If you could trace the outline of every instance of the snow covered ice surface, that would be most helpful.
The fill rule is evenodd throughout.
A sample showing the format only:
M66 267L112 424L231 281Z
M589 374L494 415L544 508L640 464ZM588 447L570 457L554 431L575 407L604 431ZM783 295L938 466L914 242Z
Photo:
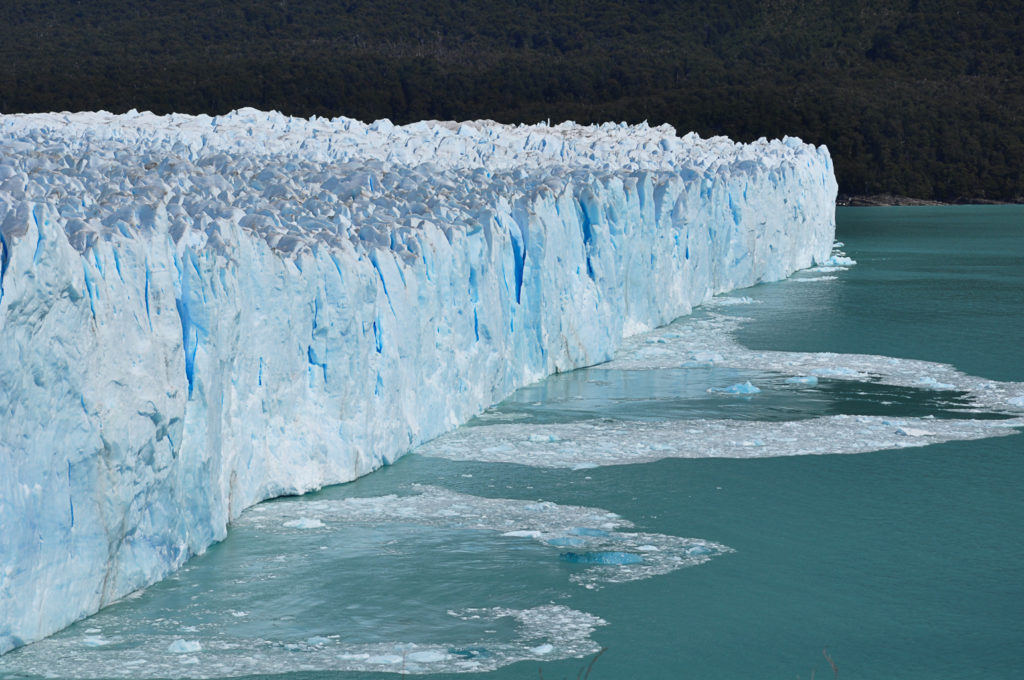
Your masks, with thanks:
M222 117L99 113L0 116L0 339L0 652L44 636L162 577L225 535L228 522L259 500L354 479L457 425L519 387L548 374L610 359L624 337L664 324L719 292L785 277L795 270L828 263L834 230L835 180L828 152L791 138L740 145L723 138L678 137L670 127L419 123L403 127L343 119L300 119L245 109Z
M1015 435L1024 424L1024 383L1000 382L967 375L946 364L882 356L749 350L735 341L734 332L745 320L711 311L699 318L687 317L667 326L626 339L615 360L588 369L594 377L604 372L667 370L706 371L712 369L752 371L789 389L815 388L823 381L842 381L854 391L876 385L927 391L951 391L955 396L954 417L838 414L791 420L680 418L598 419L582 417L567 422L537 423L499 410L488 410L475 421L479 426L459 428L416 449L418 454L458 460L512 463L551 468L576 468L649 462L666 458L735 458L856 453L921 446L948 441ZM764 397L757 385L747 381L706 390L723 398L758 400ZM717 298L706 303L709 308L755 302L741 298Z

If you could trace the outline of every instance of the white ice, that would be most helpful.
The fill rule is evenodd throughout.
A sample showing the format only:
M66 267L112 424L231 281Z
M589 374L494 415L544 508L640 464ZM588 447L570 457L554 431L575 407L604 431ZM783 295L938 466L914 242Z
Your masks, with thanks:
M429 486L417 486L413 495L392 495L340 500L310 500L299 503L266 503L255 506L241 516L234 526L253 527L263 532L276 533L300 528L300 522L314 521L329 531L360 525L410 524L420 526L494 531L510 539L526 539L552 547L551 558L588 565L586 569L572 573L569 580L590 589L597 589L608 583L619 583L649 578L682 568L700 565L719 555L731 552L729 547L708 540L629 531L633 524L618 515L601 509L557 504L549 502L483 498ZM559 446L557 437L533 441L525 431L520 434L538 446ZM602 556L610 552L627 554L648 553L638 560ZM574 559L565 551L594 558Z
M211 638L206 644L177 638L170 642L160 633L127 631L112 643L99 648L70 635L60 634L0 659L0 672L84 680L114 678L141 680L175 677L184 680L314 672L400 672L407 674L487 672L523 660L544 661L584 657L601 650L590 634L608 622L596 616L554 604L527 609L485 608L448 611L449 616L478 624L481 630L504 618L515 622L516 635L506 642L489 642L484 649L476 639L453 640L443 644L420 644L400 641L369 643L346 642L341 634L313 637L301 642L232 639L229 634Z
M225 535L229 520L262 499L353 479L456 426L515 389L548 374L610 359L624 337L666 323L717 293L774 279L828 260L833 236L836 185L828 152L793 139L737 144L725 138L679 137L669 126L506 126L489 122L412 124L293 118L246 109L222 117L100 113L0 116L0 470L0 653L48 634L162 577Z

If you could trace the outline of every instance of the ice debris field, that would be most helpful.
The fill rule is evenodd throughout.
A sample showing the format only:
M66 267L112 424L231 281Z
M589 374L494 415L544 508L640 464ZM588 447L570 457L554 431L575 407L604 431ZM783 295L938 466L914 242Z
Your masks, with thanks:
M599 396L611 381L658 374L671 382L671 392L685 397L693 412L651 413L647 403L610 419L606 398L599 419L590 414L587 394L580 394L580 385L567 389L561 411L564 422L536 422L529 409L511 402L487 409L465 426L416 448L417 454L454 460L519 464L537 467L583 469L601 466L646 463L666 458L758 458L777 456L863 453L1017 434L1024 425L1024 383L995 381L968 375L947 364L883 356L750 350L734 340L745 318L716 312L714 308L756 303L748 297L723 297L707 302L700 318L690 317L623 341L617 358L586 370L585 379ZM833 387L825 401L830 412L845 405L863 409L866 402L880 413L814 413L815 403L810 396L800 411L813 416L787 419L778 416L778 394L790 404L803 392L814 392L827 385ZM736 419L700 417L700 392L709 400L738 399L749 400ZM912 396L923 403L921 415L885 413L898 410L900 396ZM557 387L548 391L546 408L559 401ZM754 375L740 382L735 376Z
M456 534L476 551L499 551L492 541L538 545L548 558L579 566L569 578L584 588L651 577L705 562L731 550L710 541L631 531L631 523L603 509L503 498L485 498L418 484L403 494L294 502L290 499L255 506L234 522L232 531L256 535L281 550L205 566L186 565L171 580L144 592L161 617L143 620L129 607L110 607L90 619L84 631L67 630L6 658L17 673L83 678L208 678L305 671L343 671L421 673L486 671L524 660L542 661L593 654L601 649L590 636L604 619L563 605L549 604L527 608L451 606L438 613L412 599L404 612L380 612L367 604L381 595L365 582L340 593L316 592L323 630L340 632L311 636L270 635L261 622L274 620L282 614L282 603L265 584L287 582L289 597L302 597L304 582L321 580L323 572L344 570L336 556L344 553L346 560L386 555L390 563L387 581L415 579L404 569L429 570L422 562L439 533ZM438 631L425 639L399 624L409 618ZM204 579L190 580L190 572L200 572L216 568L219 578L215 593ZM402 564L402 554L417 556L412 567ZM419 639L402 641L403 633Z
M229 521L262 499L353 479L454 428L516 389L549 374L610 359L626 337L668 322L720 292L786 277L796 270L828 263L833 238L836 185L828 152L793 139L738 144L724 138L679 137L671 127L420 122L402 127L343 119L298 119L246 109L220 116L85 113L0 116L0 538L0 653L41 638L166 575L225 535Z

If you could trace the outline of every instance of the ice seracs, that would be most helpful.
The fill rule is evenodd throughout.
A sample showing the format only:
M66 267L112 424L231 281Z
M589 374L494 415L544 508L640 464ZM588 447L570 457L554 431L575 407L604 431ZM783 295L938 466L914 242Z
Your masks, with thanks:
M0 482L0 652L40 638L169 573L225 534L228 522L260 499L354 479L454 426L515 389L550 373L609 359L624 336L668 322L715 293L770 280L827 260L833 240L836 185L828 152L793 139L737 144L723 138L678 137L670 126L506 126L487 122L394 124L294 118L246 109L223 117L101 113L0 116Z

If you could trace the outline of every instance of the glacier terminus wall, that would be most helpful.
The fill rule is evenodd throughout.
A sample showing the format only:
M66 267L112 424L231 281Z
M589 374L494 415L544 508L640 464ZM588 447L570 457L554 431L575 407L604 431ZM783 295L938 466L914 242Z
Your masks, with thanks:
M669 126L500 125L490 122L363 123L349 119L298 119L246 109L220 116L85 113L0 116L0 653L45 636L166 575L219 539L243 509L271 496L304 492L365 474L463 422L517 388L552 373L609 360L623 337L670 321L716 293L775 279L828 259L833 239L836 185L829 153L792 138L741 145L724 138L679 137Z

